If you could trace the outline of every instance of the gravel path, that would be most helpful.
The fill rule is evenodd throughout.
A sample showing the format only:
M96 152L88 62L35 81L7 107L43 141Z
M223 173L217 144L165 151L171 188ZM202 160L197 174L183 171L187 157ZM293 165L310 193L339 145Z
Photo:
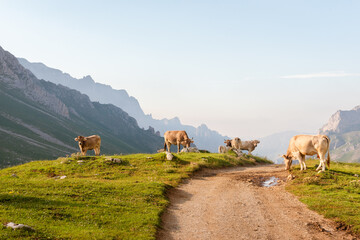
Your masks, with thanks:
M356 239L343 231L337 231L335 223L310 210L295 197L284 189L287 173L281 165L267 165L263 166L244 168L236 168L224 170L205 170L188 180L178 188L172 190L169 195L171 204L162 217L162 228L159 232L157 238L167 240L178 239L189 240L194 239L198 240L205 239L282 239ZM262 187L263 182L273 176L278 178L278 185L270 187Z

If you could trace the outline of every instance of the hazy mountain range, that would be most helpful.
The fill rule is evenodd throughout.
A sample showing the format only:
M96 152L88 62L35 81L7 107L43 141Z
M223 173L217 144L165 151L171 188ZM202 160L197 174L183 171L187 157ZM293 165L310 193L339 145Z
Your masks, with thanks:
M0 166L2 167L21 163L36 159L52 159L79 151L74 138L79 135L86 135L99 134L102 139L101 153L108 154L146 152L154 152L163 145L163 139L152 132L140 129L135 119L119 108L110 104L102 104L90 101L89 97L75 90L36 78L32 72L24 68L13 55L0 47Z
M218 146L223 145L224 139L228 137L222 135L217 132L210 129L204 124L197 127L181 124L180 119L176 117L172 119L153 119L151 115L145 114L141 108L139 102L133 97L128 95L127 90L116 90L109 86L104 84L96 83L89 75L80 79L73 78L72 76L57 69L51 68L42 63L31 63L25 59L21 58L18 58L19 62L26 68L30 70L37 78L52 82L56 84L60 84L79 91L89 96L92 101L98 101L105 104L113 104L122 109L137 120L140 127L147 129L151 126L157 132L162 136L166 130L186 130L189 136L194 138L195 143L198 148L208 150L213 152L217 152Z

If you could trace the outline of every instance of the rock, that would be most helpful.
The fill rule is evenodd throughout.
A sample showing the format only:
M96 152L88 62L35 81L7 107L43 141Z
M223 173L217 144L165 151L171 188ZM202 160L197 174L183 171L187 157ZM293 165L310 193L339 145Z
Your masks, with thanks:
M118 158L112 158L111 161L115 163L121 163L124 161L122 159Z
M359 175L358 174L354 174L354 177L359 177Z
M199 148L194 147L190 147L188 148L184 148L180 151L183 152L190 152L199 153L201 152L197 149Z
M290 174L289 176L288 174L287 180L290 181L294 179L296 177L294 175Z
M64 179L68 176L60 176L60 179Z
M152 157L145 157L150 160L154 158Z
M243 156L244 154L241 150L237 149L232 149L237 155L239 157Z
M35 230L31 227L27 225L22 224L18 224L11 222L8 223L4 226L9 227L15 230L17 229L21 229L33 231Z
M19 177L15 174L12 174L11 177L17 178Z
M165 152L165 150L164 149L160 149L156 151L159 153Z
M172 160L174 156L172 156L174 155L168 152L166 152L166 159L168 160Z

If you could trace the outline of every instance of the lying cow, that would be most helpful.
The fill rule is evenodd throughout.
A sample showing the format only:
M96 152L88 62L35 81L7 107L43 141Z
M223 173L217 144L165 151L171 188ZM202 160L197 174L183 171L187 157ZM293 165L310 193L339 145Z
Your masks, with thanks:
M78 141L78 144L81 151L82 155L86 155L87 150L93 150L95 151L95 155L100 155L100 150L101 140L100 136L96 135L92 135L92 136L85 137L83 136L79 136L73 140Z
M231 145L232 140L224 140L224 142L227 148L228 147L232 147L232 143Z
M182 145L187 148L189 148L191 143L195 142L194 141L188 137L186 131L166 131L164 135L164 151L166 151L166 147L167 147L169 153L171 145L177 145L178 150L178 154L180 151L180 145Z
M320 163L316 170L317 172L321 168L323 169L318 172L325 171L325 161L329 169L330 165L330 155L329 151L330 141L329 137L325 135L297 135L292 137L290 141L288 149L286 155L283 155L285 166L285 170L290 170L293 160L299 160L301 170L306 170L305 158L306 154L311 156L317 154L320 159ZM328 153L327 159L325 159L326 153Z
M218 153L226 153L232 149L232 147L226 146L219 146L218 151Z
M249 155L251 155L251 152L254 151L254 150L260 142L259 140L252 140L250 141L241 141L240 150L247 150Z

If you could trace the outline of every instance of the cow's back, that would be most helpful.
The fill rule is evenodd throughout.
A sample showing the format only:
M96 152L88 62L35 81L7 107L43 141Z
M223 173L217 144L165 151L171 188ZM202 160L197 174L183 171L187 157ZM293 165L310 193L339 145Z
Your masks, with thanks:
M86 137L86 146L84 146L90 149L97 147L99 147L101 143L101 139L100 136L96 135L91 135L93 136Z
M173 144L174 144L178 141L182 141L188 139L188 136L186 132L184 131L166 131L164 134L164 138L165 142L169 142Z
M324 149L328 150L327 149L327 148L329 141L327 136L325 135L297 135L290 139L288 152L291 152L298 151L304 155L312 155L316 154Z

